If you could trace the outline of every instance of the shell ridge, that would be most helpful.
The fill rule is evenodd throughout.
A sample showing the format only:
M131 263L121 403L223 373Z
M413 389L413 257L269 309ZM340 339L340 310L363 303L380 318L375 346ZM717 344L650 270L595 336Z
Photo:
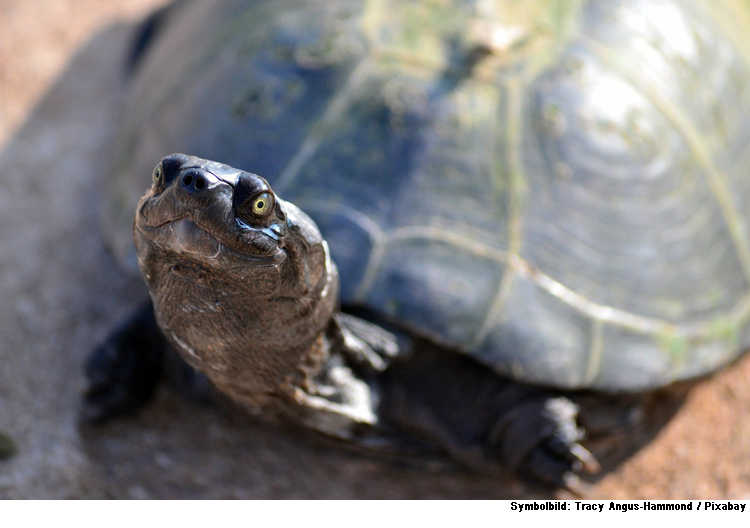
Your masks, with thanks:
M521 247L522 211L525 192L524 175L519 155L520 148L523 104L521 94L522 78L509 79L507 83L508 99L507 103L509 122L506 126L504 136L508 151L507 158L511 197L509 202L508 235L508 255L519 256ZM508 266L506 261L505 271L485 317L474 340L473 347L479 347L484 341L502 312L512 289L516 275L515 268ZM496 162L498 173L503 170L501 164ZM502 177L499 173L495 178Z

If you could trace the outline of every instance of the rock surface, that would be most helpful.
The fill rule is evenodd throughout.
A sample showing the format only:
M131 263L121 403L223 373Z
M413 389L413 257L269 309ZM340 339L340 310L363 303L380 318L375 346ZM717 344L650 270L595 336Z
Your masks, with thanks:
M96 429L80 428L75 417L83 384L82 365L87 352L138 302L145 290L140 282L120 274L99 238L98 206L124 87L120 64L134 22L163 0L0 0L0 175L0 311L0 430L13 438L19 453L0 464L0 498L499 498L544 496L518 483L455 472L429 472L387 464L263 426L239 415L192 406L164 388L153 406L135 416ZM683 408L653 441L595 485L590 498L750 498L750 357L695 387Z

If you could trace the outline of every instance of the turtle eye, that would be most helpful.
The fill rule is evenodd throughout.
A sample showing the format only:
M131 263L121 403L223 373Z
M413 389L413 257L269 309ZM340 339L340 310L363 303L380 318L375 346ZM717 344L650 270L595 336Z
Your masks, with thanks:
M267 182L259 176L253 174L242 172L238 177L235 186L233 200L237 214L240 217L250 224L262 223L272 216L275 209L275 197L273 192L269 187Z
M264 216L273 209L274 201L273 195L267 192L264 192L252 198L250 202L250 209L253 215L260 217Z
M162 167L160 162L155 168L152 174L152 178L155 185L161 185L163 182L163 172Z

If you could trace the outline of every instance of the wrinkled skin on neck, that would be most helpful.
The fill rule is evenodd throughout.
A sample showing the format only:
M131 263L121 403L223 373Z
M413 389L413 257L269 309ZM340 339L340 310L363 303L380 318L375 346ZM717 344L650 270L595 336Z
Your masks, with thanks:
M338 301L338 275L315 223L293 205L277 198L263 178L213 162L179 154L165 157L154 171L154 184L141 199L135 216L134 237L140 267L151 293L157 320L165 335L191 366L206 374L217 387L233 399L250 407L268 407L280 398L290 398L296 387L304 388L326 359L327 349L322 337Z

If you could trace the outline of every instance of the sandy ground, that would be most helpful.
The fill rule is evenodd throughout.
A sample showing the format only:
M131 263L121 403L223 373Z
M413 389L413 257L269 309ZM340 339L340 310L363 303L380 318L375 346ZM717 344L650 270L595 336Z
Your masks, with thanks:
M118 272L99 238L98 207L123 88L120 61L133 23L163 0L0 0L0 300L0 430L10 435L19 449L16 456L0 463L0 498L180 498L478 498L541 497L540 493L518 483L453 472L434 473L386 464L275 430L236 415L195 407L163 389L154 405L138 415L94 430L80 428L76 421L85 354L133 307L144 291L142 285ZM750 358L746 358L693 389L683 407L649 444L601 479L592 489L590 498L750 498Z

